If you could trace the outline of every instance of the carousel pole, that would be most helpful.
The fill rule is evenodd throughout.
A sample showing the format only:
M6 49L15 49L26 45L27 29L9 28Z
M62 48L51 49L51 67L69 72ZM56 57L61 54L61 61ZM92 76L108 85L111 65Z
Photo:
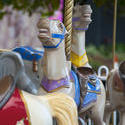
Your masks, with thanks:
M69 34L66 38L65 43L65 49L67 60L70 60L71 44L72 38L72 17L73 9L74 1L72 0L65 0L65 2L64 7L65 5L64 12L64 24Z
M112 51L113 57L113 70L115 67L115 55L116 41L116 29L117 25L116 27L117 23L117 0L114 0L114 17L113 30L113 47ZM116 125L117 113L115 110L113 113L113 125Z
M114 0L114 17L113 30L113 47L112 51L113 57L113 68L115 68L114 65L115 58L115 54L116 42L116 32L117 18L117 0Z

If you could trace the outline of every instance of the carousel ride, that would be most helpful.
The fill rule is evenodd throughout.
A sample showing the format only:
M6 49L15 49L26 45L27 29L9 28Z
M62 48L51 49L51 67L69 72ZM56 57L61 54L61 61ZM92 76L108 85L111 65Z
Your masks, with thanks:
M103 84L94 71L88 61L88 60L85 48L85 32L88 28L91 21L91 15L92 11L88 0L78 2L75 6L73 10L73 16L72 13L73 1L65 1L65 13L64 24L58 20L52 20L45 18L40 18L37 25L39 32L38 37L44 48L44 51L40 51L32 48L28 46L22 46L15 48L12 50L1 50L0 57L0 68L1 102L0 106L1 110L0 112L1 118L12 116L9 121L0 121L1 124L5 125L9 124L16 125L22 124L45 125L50 125L54 124L63 125L78 125L78 116L79 114L80 124L85 125L83 122L83 118L85 121L87 116L92 119L95 125L105 125L103 118L106 98L105 91ZM121 74L120 78L124 79L124 70L120 71L121 67L125 67L123 62L119 70ZM18 114L20 114L17 118L13 116ZM109 77L110 83L113 79ZM10 114L6 113L10 112Z

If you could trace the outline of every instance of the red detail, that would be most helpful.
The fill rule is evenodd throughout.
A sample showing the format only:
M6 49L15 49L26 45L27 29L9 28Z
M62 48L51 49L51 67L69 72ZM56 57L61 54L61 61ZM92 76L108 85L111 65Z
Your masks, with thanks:
M29 123L27 115L25 106L23 100L21 98L20 93L18 89L15 89L15 90L12 95L8 101L2 109L0 109L0 125L16 125L17 121L20 121L24 119L24 123L25 125L29 125Z
M119 56L115 55L114 62L117 62L118 64L118 57Z

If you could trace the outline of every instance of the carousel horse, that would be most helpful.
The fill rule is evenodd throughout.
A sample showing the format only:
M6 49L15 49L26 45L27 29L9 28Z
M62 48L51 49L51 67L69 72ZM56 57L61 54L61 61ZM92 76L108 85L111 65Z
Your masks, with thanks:
M81 107L80 115L81 117L83 112L85 112L84 113L83 117L86 114L94 121L95 125L104 125L103 118L105 103L105 90L103 84L99 79L95 72L93 70L91 66L88 61L88 59L85 48L85 32L88 28L89 23L90 25L91 19L91 15L92 11L90 6L87 0L83 3L79 3L82 5L77 5L74 7L73 20L73 38L71 54L71 60L74 67L79 77L80 86L81 92L81 96L83 100L84 98L83 103Z
M107 101L105 109L105 112L104 119L106 123L106 125L109 125L110 117L113 111L117 110L120 114L119 125L124 125L125 123L125 99L124 101L125 97L125 61L123 61L119 66L119 68L115 69L114 69L110 72L108 77L107 80L106 85L107 83Z
M65 47L64 43L67 32L64 26L60 21L56 20L40 19L37 25L39 30L39 34L38 36L43 45L44 49L44 53L43 57L41 56L37 62L35 66L37 66L36 70L34 71L32 67L34 67L33 65L34 61L28 59L29 57L27 56L33 56L33 52L40 54L42 51L37 52L28 47L21 47L14 49L14 51L19 52L24 60L25 67L27 75L33 80L38 82L37 84L39 85L38 90L38 95L44 95L48 93L57 92L61 92L65 93L69 95L75 99L77 105L81 104L80 108L82 112L80 112L81 115L83 111L84 112L88 112L86 113L93 119L96 124L97 125L103 125L103 115L105 104L105 92L104 87L102 83L98 78L91 68L91 67L88 62L88 60L85 49L85 30L87 30L89 22L90 23L91 22L90 17L92 11L89 5L86 5L82 6L76 6L74 10L74 15L73 24L74 28L73 33L73 38L72 47L71 58L72 64L82 69L78 70L77 69L75 74L75 72L71 69L71 65L70 61L66 61L65 51ZM87 95L85 96L81 96L82 99L80 99L80 88L81 86L81 91L84 90L84 95ZM84 79L84 74L87 79L83 80L80 79ZM79 84L79 81L83 83ZM88 73L84 73L83 71L87 72ZM22 54L22 50L24 51ZM29 53L28 55L25 53ZM76 74L78 74L78 78ZM77 79L79 78L80 80ZM86 88L87 85L87 90Z
M18 53L10 52L5 52L1 54L0 55L0 124L3 125L30 125L28 124L37 125L53 125L53 118L55 118L57 122L58 125L78 125L77 108L75 103L73 99L67 95L62 93L56 93L48 94L44 96L37 96L18 89L16 86L17 81L20 76L22 71L23 71L22 67L20 65L21 63L19 57L20 57ZM15 61L14 57L15 58L17 59ZM22 79L23 81L23 76Z
M66 61L65 50L64 39L67 32L64 26L60 21L56 20L52 20L44 19L41 18L38 23L39 32L38 36L43 45L44 49L44 52L43 59L41 55L41 59L37 61L38 70L34 72L33 68L33 61L32 61L25 57L28 54L23 54L20 49L24 49L24 53L29 53L31 56L34 52L29 49L29 47L21 47L17 49L14 49L14 51L19 52L24 60L27 75L32 79L39 79L38 85L41 85L38 90L38 95L44 95L48 93L57 92L61 92L65 93L69 95L75 99L77 105L81 104L81 106L82 112L80 112L83 116L83 112L88 112L89 116L95 121L96 125L103 125L103 112L105 104L105 91L103 85L98 79L94 72L93 71L90 67L91 67L88 63L87 65L88 59L86 62L86 67L88 67L84 69L85 65L81 67L85 72L89 70L88 76L89 75L90 75L87 80L88 82L89 80L91 85L88 85L88 88L90 87L90 91L87 93L88 89L86 89L84 89L83 85L86 86L86 82L80 83L82 84L81 89L81 90L85 90L87 91L83 92L87 94L86 96L81 96L82 99L80 99L80 88L79 82L78 78L81 77L81 75L77 75L80 77L77 77L76 73L72 70L71 71L71 66L70 61ZM84 51L85 47L84 46L85 42L84 40L85 38L84 33L82 34L85 31L80 31L81 36L80 34L78 41L77 40L75 44L84 43L81 49ZM94 84L93 86L93 81L96 81L96 85ZM76 48L76 50L77 50L80 45L79 44ZM73 36L78 35L77 32ZM91 90L92 94L89 94ZM94 98L91 98L93 94ZM87 56L85 55L85 56L87 60ZM80 72L75 71L78 73Z
M39 34L38 36L43 45L44 49L44 55L42 61L42 68L43 76L41 80L41 87L39 93L43 95L44 94L50 93L55 91L58 92L62 92L67 94L74 98L77 104L78 106L80 102L79 97L80 99L80 90L79 86L78 79L74 71L71 70L71 65L70 61L66 61L65 50L65 42L64 44L65 37L67 34L67 32L63 23L57 20L49 20L44 18L44 19L41 18L38 23L37 25L39 29Z
M75 100L77 104L80 108L79 114L82 116L84 112L92 118L96 125L103 125L103 115L105 104L105 92L104 87L102 83L90 67L88 63L85 68L84 66L78 68L77 70L78 78L74 71L72 71L70 66L70 62L66 61L65 52L64 37L66 34L66 30L64 26L60 21L54 20L41 19L38 23L39 33L39 38L41 42L42 42L45 50L43 58L43 77L41 85L42 85L40 92L43 93L53 92L54 91L59 92L63 92L68 94L72 97L76 99ZM80 96L79 92L81 88L81 93L85 93ZM83 80L83 76L88 77ZM82 41L76 41L77 43ZM53 28L48 28L50 27L55 27ZM80 80L80 86L79 84L78 80L79 82ZM82 40L82 39L83 38L79 39ZM79 81L78 79L79 76Z
M21 57L18 53L13 52L9 52L9 51L5 53L1 52L2 53L4 54L0 54L0 60L1 66L0 64L0 69L2 69L0 73L0 76L3 77L5 73L6 73L10 74L11 72L14 73L18 70L20 71L19 74L19 76L17 80L18 81L17 85L19 88L24 90L33 94L36 94L37 92L37 90L36 83L32 83L35 81L31 81L31 80L27 75L25 71L25 69L23 61ZM14 61L15 61L15 63L11 63ZM6 67L4 66L2 65L6 65ZM10 66L11 64L11 68Z

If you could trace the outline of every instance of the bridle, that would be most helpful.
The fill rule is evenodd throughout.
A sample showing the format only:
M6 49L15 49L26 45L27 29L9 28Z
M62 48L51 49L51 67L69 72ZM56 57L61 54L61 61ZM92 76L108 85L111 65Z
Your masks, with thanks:
M65 38L65 35L66 31L65 27L63 27L63 31L62 34L52 33L51 35L53 39L60 39L59 43L57 45L53 46L48 46L44 45L44 48L57 48L62 42Z

